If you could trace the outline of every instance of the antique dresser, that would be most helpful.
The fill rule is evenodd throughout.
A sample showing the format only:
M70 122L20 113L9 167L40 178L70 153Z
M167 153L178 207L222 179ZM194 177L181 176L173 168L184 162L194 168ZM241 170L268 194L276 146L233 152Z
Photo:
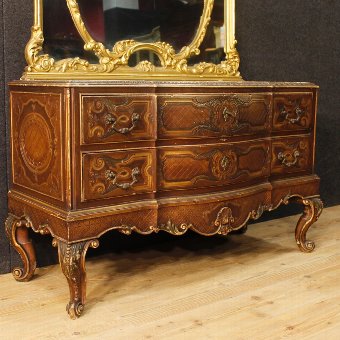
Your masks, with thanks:
M59 1L56 10L69 12L72 25L65 23L65 27L76 27L80 35L77 41L74 31L66 43L65 35L53 34L53 27L46 25L47 36L44 43L42 12L49 13L45 6L56 6L58 1L35 1L35 21L25 54L28 65L21 81L10 82L10 104L12 160L11 186L8 196L9 216L6 222L6 230L13 246L23 259L23 268L14 268L13 273L16 280L27 281L33 276L36 265L35 252L28 233L29 228L36 232L53 235L53 244L58 247L60 264L69 284L71 298L66 308L72 319L80 315L84 309L86 283L85 256L88 247L98 247L100 236L113 229L128 235L135 232L145 235L161 231L181 236L190 229L202 235L227 234L234 230L245 230L249 220L260 218L261 214L293 201L303 204L304 211L296 226L295 238L300 251L311 252L315 243L306 240L306 232L322 212L322 203L319 197L319 178L314 172L315 138L315 121L318 87L309 83L242 82L238 70L239 60L234 37L234 1L200 1L173 9L178 14L189 13L199 21L192 41L173 39L184 48L178 50L167 43L158 41L159 35L171 41L171 32L162 20L158 27L156 18L164 2L160 1L158 9L105 9L106 1ZM144 42L136 39L124 40L108 34L108 17L123 18L129 13L137 16L153 14L154 26L145 28L149 34ZM110 36L115 44L110 51L94 37ZM215 34L212 49L204 37L212 22ZM225 47L219 47L215 32L224 33ZM174 36L178 36L181 25L175 22ZM205 44L202 60L198 48ZM93 62L90 52L99 59ZM225 13L221 20L216 13ZM63 43L67 48L60 53ZM49 54L41 53L43 47Z

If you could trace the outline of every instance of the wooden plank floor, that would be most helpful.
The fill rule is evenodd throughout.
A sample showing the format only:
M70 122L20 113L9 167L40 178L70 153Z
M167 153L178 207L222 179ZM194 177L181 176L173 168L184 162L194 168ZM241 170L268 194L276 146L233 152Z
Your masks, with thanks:
M161 247L98 257L87 262L88 276L87 304L84 315L76 321L70 320L64 310L69 295L66 282L58 266L38 269L35 279L28 283L16 283L9 273L0 277L0 339L7 339L182 339L315 339L340 339L340 205L326 209L318 222L309 230L308 237L316 242L317 247L312 254L300 253L295 244L293 232L298 216L251 225L245 235L231 235L227 237L195 238L195 246L187 239L177 239L172 243Z

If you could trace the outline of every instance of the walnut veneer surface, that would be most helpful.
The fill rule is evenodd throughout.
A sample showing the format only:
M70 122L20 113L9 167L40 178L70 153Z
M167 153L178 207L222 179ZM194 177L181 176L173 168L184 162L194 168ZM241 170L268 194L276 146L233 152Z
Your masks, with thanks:
M162 231L182 236L189 228L203 235L226 234L234 230L245 230L248 220L259 218L263 212L295 200L306 208L297 225L295 235L297 244L302 251L314 250L314 243L306 240L306 231L322 212L322 203L319 197L319 179L314 172L315 132L315 119L318 87L309 83L226 82L77 81L71 82L19 82L10 83L11 102L12 180L9 196L9 217L6 222L6 229L12 243L23 259L24 267L13 269L14 277L21 282L32 278L36 264L34 249L28 237L28 227L43 234L50 233L54 238L53 244L58 247L60 263L70 287L70 300L67 309L72 318L79 316L84 308L85 294L85 255L88 247L98 247L101 234L113 229L129 235L133 231L143 234Z

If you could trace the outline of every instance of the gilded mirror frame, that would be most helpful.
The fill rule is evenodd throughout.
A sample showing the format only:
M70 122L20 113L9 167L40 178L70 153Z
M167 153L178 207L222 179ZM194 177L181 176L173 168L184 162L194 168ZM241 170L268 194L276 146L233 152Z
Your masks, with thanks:
M87 29L81 16L77 0L65 0L76 28L84 42L84 50L93 52L98 58L98 63L91 63L78 57L63 59L57 61L47 54L43 53L44 36L43 31L43 0L34 0L34 23L31 30L31 36L25 48L25 56L27 63L22 79L145 79L159 79L192 80L196 79L229 80L241 80L239 69L240 59L236 48L235 29L235 0L224 0L224 16L225 34L224 51L227 58L219 64L201 62L192 66L187 66L187 58L200 53L199 48L205 36L214 4L214 0L204 0L204 5L198 28L192 42L183 48L177 53L169 43L164 42L146 43L129 40L118 41L111 50L107 49L103 43L94 40ZM159 57L162 67L157 67L148 61L141 61L134 67L128 66L129 56L140 50L148 50L153 52Z

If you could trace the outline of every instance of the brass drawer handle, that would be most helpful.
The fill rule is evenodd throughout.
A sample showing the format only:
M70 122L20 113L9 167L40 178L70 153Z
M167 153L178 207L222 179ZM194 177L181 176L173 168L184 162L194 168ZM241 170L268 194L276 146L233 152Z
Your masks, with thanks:
M106 170L105 173L105 178L112 183L110 183L111 188L114 187L120 188L126 190L130 188L136 183L137 183L139 175L141 173L139 168L137 167L135 168L133 168L131 172L132 181L128 183L118 183L119 172L118 174L111 170Z
M224 172L225 171L229 168L230 164L231 166L231 162L229 158L230 157L225 156L221 159L220 165Z
M284 105L281 109L281 115L285 117L283 118L291 124L295 124L299 122L300 122L301 119L303 114L304 114L304 110L301 109L300 106L296 106L295 111L294 109L295 117L296 118L290 118L290 112L288 111L287 110L285 106Z
M284 166L289 167L291 167L297 164L298 160L301 155L299 151L297 150L296 149L293 153L289 152L283 153L285 152L281 152L278 154L278 158Z
M234 111L229 110L226 108L225 107L222 113L223 118L226 123L229 119L234 119L236 121L236 125L238 124L238 120L237 122L238 116L238 112L236 111L232 112Z
M131 117L131 121L132 125L129 127L117 129L116 125L120 118L116 119L113 115L109 114L105 117L105 121L106 125L109 125L109 128L104 137L106 137L110 135L115 132L118 133L123 134L127 134L133 130L137 125L141 118L140 114L136 113L133 113Z

